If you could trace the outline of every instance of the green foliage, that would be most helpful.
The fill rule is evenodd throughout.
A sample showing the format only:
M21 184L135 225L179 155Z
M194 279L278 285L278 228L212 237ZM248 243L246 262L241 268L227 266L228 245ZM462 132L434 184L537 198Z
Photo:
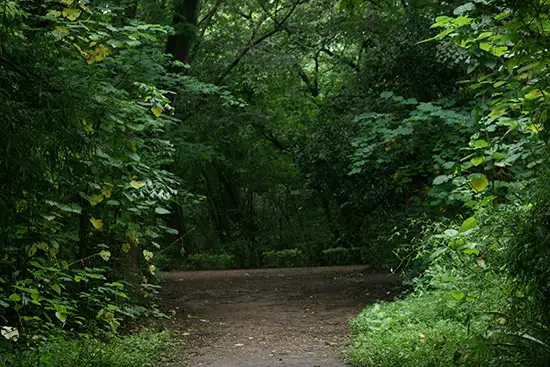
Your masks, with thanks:
M480 225L473 225L473 218L468 218L459 226L446 227L443 223L425 227L413 261L421 264L422 275L413 281L414 287L412 294L401 300L370 306L351 322L352 344L348 352L349 359L360 366L410 366L415 365L436 366L516 365L522 361L515 348L505 347L512 344L518 348L528 348L527 336L536 340L540 335L522 335L515 332L516 321L510 311L516 300L525 298L525 287L508 275L506 270L498 265L503 262L503 253L514 233L507 224L511 218L528 216L528 208L511 205L497 210L490 208L480 208L476 215ZM536 347L532 342L531 348Z
M65 366L84 367L113 367L158 366L161 361L161 356L169 350L169 337L167 333L157 333L141 332L131 336L110 338L107 342L87 337L82 337L78 339L67 339L63 337L52 337L38 350L29 350L15 354L8 354L0 356L0 364L4 364L16 366L31 366L38 365L46 367L61 367Z
M190 270L224 270L233 269L236 267L235 256L227 254L216 254L200 253L190 255L186 260L185 265L185 269Z
M436 297L418 295L420 296L409 296L406 300L379 304L366 309L350 323L353 341L348 354L348 360L356 366L419 366L488 365L503 366L502 360L494 363L489 362L493 356L484 343L482 339L478 340L470 336L461 319L453 316L442 318L441 314L450 314L449 309L442 300ZM474 323L470 328L470 332L476 334L484 333L484 323Z
M350 248L350 249L342 247L332 247L334 248L329 248L322 251L324 258L325 264L329 266L340 265L355 265L361 263L360 252L360 248Z
M456 8L453 17L438 17L433 28L444 28L442 32L430 40L449 40L465 50L469 56L468 78L465 82L481 101L472 105L476 117L467 143L452 155L460 161L442 168L433 179L433 184L443 196L459 196L469 210L457 226L446 229L441 222L436 229L420 234L421 246L411 253L422 275L414 281L413 294L392 304L370 307L354 321L354 348L350 350L350 358L360 365L538 365L543 366L549 363L547 304L548 261L544 247L546 235L540 230L546 227L547 186L533 183L544 181L546 160L546 137L544 132L547 106L547 72L538 66L547 63L543 45L537 40L547 35L548 2L471 2ZM428 328L436 338L428 343ZM382 97L389 98L394 95L387 93Z
M307 265L307 260L304 255L302 251L298 249L284 249L286 250L274 251L268 251L263 253L264 259L264 266L268 268L283 268L298 267L302 267Z
M454 107L455 101L445 101L424 103L394 95L391 91L381 95L394 110L390 113L364 113L354 118L361 128L360 135L353 140L354 151L351 174L356 174L363 171L382 171L387 180L393 181L394 190L407 192L411 201L415 203L426 201L428 193L431 200L426 203L432 206L446 205L447 210L470 199L468 192L457 192L449 195L445 187L452 187L452 176L442 175L450 169L455 170L464 144L468 141L470 135L475 132L475 121L469 109L464 107ZM438 134L439 131L446 131L446 134Z
M159 289L156 268L218 269L362 263L376 265L401 261L422 274L408 299L369 308L354 323L353 361L366 365L427 365L501 363L547 361L549 288L547 152L549 97L548 60L549 1L334 1L203 1L196 24L187 16L184 2L99 0L92 2L76 0L40 1L4 1L0 6L0 111L4 119L0 136L0 322L2 350L11 348L12 355L37 347L62 331L77 334L113 333L127 317L162 316L154 304ZM437 228L426 231L426 221ZM74 348L59 339L64 348Z
M91 8L81 1L47 2L42 8L29 1L3 3L1 36L0 91L3 95L0 110L6 117L0 136L0 169L3 175L0 203L0 273L0 325L15 332L6 337L23 349L33 347L48 339L48 335L62 331L87 332L116 331L124 317L133 317L125 310L129 303L139 303L153 308L158 289L154 282L155 267L151 262L162 238L178 232L168 227L164 219L170 205L181 197L179 182L165 167L172 162L173 148L164 135L167 126L176 122L168 97L171 92L156 87L167 74L163 55L158 49L159 42L169 32L167 27L139 22L123 23L117 13L106 10L105 4L95 4Z

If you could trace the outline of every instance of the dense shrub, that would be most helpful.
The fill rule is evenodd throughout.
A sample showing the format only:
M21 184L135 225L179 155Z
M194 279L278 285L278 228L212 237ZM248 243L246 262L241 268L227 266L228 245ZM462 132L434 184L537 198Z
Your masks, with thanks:
M162 271L166 271L181 270L185 266L184 261L181 256L172 256L162 253L154 256L154 262L157 268Z
M200 253L196 254L190 255L186 261L185 268L187 270L225 270L232 269L236 267L235 256L227 254L216 254Z
M503 360L497 359L496 363L490 363L495 356L480 337L486 329L486 323L481 319L476 319L469 328L464 327L464 317L456 301L450 301L432 294L419 294L400 301L377 304L366 309L350 323L351 331L354 336L348 357L350 361L359 366L415 367L420 366L487 365L502 366Z
M264 259L264 266L268 268L279 268L296 267L307 266L307 260L304 255L302 251L298 249L286 249L279 251L268 251L263 253Z
M506 268L500 265L505 262L506 251L514 237L515 229L509 226L510 221L528 217L529 206L503 205L497 208L487 207L478 209L475 216L465 219L460 227L440 223L425 225L422 235L416 243L416 255L409 260L413 263L422 263L418 268L422 275L412 281L413 291L407 298L389 303L382 303L367 307L359 316L351 321L352 343L348 351L348 359L358 366L470 366L547 365L550 355L544 335L535 325L532 306L527 287L509 274ZM535 354L538 360L531 359Z

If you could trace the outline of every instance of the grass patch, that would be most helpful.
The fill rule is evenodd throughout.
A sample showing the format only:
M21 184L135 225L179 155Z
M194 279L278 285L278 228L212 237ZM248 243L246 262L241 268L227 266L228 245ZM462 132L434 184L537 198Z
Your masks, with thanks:
M465 318L461 311L451 308L448 302L432 294L414 295L399 301L376 304L367 308L351 321L352 343L348 350L347 357L350 362L358 366L371 367L379 366L398 367L439 366L487 366L491 365L488 361L495 357L483 339L479 337L488 326L481 320L471 321L469 327L465 327Z
M128 336L111 338L107 343L96 339L83 337L72 340L61 337L51 338L37 350L8 354L3 361L0 356L0 366L32 367L36 366L45 367L157 367L162 365L161 356L170 348L170 338L167 332L156 333L148 332L143 332Z

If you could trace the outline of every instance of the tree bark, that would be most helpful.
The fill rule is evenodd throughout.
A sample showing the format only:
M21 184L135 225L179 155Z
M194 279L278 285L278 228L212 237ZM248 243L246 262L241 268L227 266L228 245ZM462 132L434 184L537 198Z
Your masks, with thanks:
M195 39L196 32L200 10L200 0L179 0L174 6L174 12L172 24L175 29L175 34L169 36L166 47L166 53L173 55L174 59L185 64L189 63L189 57L191 48Z
M134 19L136 18L137 14L138 0L131 0L127 5L124 10L125 17L129 20Z

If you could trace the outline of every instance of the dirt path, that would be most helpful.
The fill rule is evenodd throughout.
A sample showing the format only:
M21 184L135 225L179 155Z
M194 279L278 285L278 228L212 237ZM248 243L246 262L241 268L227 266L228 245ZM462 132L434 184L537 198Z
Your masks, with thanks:
M361 267L325 267L317 268L243 270L190 272L170 272L163 290L164 309L177 310L173 326L183 343L175 366L250 367L290 366L297 367L342 367L347 365L341 360L341 353L346 341L346 323L348 318L355 315L367 304L375 300L392 298L392 288L396 278L380 273L361 273Z

